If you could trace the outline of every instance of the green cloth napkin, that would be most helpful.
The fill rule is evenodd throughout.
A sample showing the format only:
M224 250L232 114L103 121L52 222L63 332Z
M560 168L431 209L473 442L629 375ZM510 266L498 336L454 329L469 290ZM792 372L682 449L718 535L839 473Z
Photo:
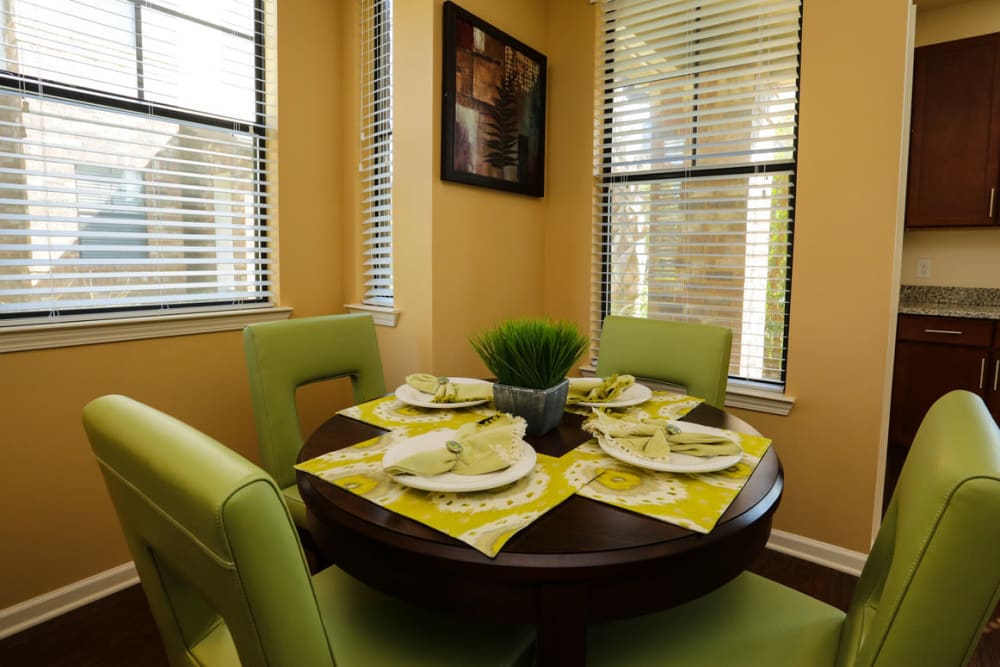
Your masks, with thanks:
M607 402L615 399L635 383L634 375L614 374L606 378L571 378L568 391L567 404L572 404L582 402Z
M619 443L623 445L632 452L647 458L664 460L668 459L671 452L671 446L665 434L665 429L655 429L653 434L649 436L629 436L614 438L615 442Z
M500 413L480 422L463 424L456 432L454 438L443 443L441 447L411 455L384 469L390 475L410 474L430 476L451 472L462 475L480 475L504 469L516 462L522 453L522 441L526 427L525 419L505 413Z
M593 408L591 416L582 425L583 429L595 435L599 433L609 437L616 438L634 436L651 436L659 430L666 430L669 434L681 432L677 427L669 424L667 420L652 419L640 413L627 412L614 415L608 408Z
M422 392L432 395L432 402L449 403L465 402L480 400L493 400L492 383L452 383L449 378L423 373L417 373L406 376L406 384Z
M584 430L610 438L636 454L652 459L667 460L672 452L692 456L707 457L736 454L742 451L737 443L722 435L693 432L681 432L679 428L662 420L655 420L632 414L616 415L610 414L607 410L595 408L592 415L583 425Z
M683 432L667 436L670 446L670 451L687 455L705 457L737 454L742 451L738 444L723 436L703 433Z

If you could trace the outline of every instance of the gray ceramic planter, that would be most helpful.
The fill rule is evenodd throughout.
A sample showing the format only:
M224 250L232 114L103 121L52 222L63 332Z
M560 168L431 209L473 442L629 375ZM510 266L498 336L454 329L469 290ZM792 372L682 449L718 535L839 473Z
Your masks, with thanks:
M527 435L545 435L559 424L567 402L569 379L565 380L559 384L547 389L533 389L495 383L493 387L494 404L498 410L522 417L527 421Z

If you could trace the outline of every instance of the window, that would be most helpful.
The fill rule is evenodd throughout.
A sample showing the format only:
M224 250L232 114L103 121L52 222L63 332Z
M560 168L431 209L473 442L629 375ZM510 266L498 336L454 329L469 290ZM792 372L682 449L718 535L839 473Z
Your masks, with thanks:
M75 170L77 186L78 211L81 219L79 241L81 259L110 259L143 258L148 256L146 249L125 248L109 250L105 246L130 246L145 233L146 227L144 222L129 226L121 223L127 218L145 222L145 215L142 210L140 174L136 171L86 165L77 165ZM97 250L87 249L87 245L98 246ZM95 235L100 231L107 231L108 235ZM112 222L98 222L106 218L111 218ZM95 221L84 221L85 217Z
M392 31L392 0L362 0L362 70L361 121L362 135L361 172L362 176L363 254L364 291L362 303L375 306L393 306L392 243L392 140L393 124L391 35Z
M4 0L0 64L0 325L198 310L224 310L271 305L266 136L274 124L265 89L266 25L262 0Z
M779 384L784 383L794 204L798 71L801 0L604 0L597 75L600 92L596 146L599 193L595 231L594 331L607 314L721 324L734 332L730 377Z

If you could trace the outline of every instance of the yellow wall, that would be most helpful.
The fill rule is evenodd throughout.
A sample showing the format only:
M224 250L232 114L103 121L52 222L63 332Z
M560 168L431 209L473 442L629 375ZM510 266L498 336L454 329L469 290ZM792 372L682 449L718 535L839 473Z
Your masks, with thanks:
M790 417L740 413L773 439L786 469L786 493L775 524L780 529L854 550L867 551L876 492L878 451L884 438L886 377L893 310L897 175L901 138L907 1L807 0L804 19L800 151L788 389L798 401ZM378 329L389 387L414 370L470 375L486 372L465 341L474 330L506 316L543 313L589 325L592 170L593 39L597 7L582 0L465 0L463 7L546 54L549 59L546 196L540 199L439 181L441 0L396 2L394 241L399 327ZM0 609L115 566L129 559L78 421L81 405L106 391L128 393L186 420L247 455L255 456L256 446L239 334L219 334L10 354L0 357L8 472L0 493L6 549L0 550ZM359 297L353 255L357 242L357 114L354 107L358 63L350 57L356 3L304 0L279 3L281 304L294 306L296 316L335 312ZM309 392L304 419L308 431L341 397ZM857 145L868 147L868 159L857 160Z
M0 403L3 407L4 484L0 484L0 545L0 610L131 560L80 424L80 410L87 401L106 393L125 393L179 417L248 456L256 458L256 439L239 331L213 334L4 354L0 355ZM280 2L279 28L281 129L279 154L281 303L295 306L295 316L340 312L343 304L342 268L337 261L343 228L339 204L341 197L341 111L337 83L340 79L338 44L338 6L354 3ZM306 391L302 421L309 431L346 395L344 386Z
M1000 288L1000 228L956 230L914 230L905 232L903 251L902 280L903 284ZM1000 4L994 0L969 0L968 2L917 12L915 43L920 46L1000 31ZM927 278L916 278L917 259L926 258L931 260L931 276Z
M898 196L906 87L908 0L874 3L865 0L807 0L804 4L796 206L787 380L787 392L797 400L794 409L786 418L744 412L743 417L774 439L785 468L785 494L775 524L781 530L859 551L868 551L876 495L882 483L877 472L887 424L888 373L894 330ZM864 148L865 159L859 159L859 146Z
M4 483L0 487L4 547L0 551L0 609L91 575L130 560L101 478L80 425L80 410L86 402L105 393L123 393L176 415L247 455L257 450L238 332L5 354L0 357L3 381L0 387L0 402L3 406Z
M927 285L988 288L1000 288L1000 229L982 229L928 230L908 230L904 235L902 274L902 283L909 285ZM921 259L931 259L931 277L921 279L916 276L917 262Z
M544 312L555 318L576 321L584 332L590 330L591 294L589 288L592 263L592 228L594 216L594 159L595 41L599 17L597 7L571 0L556 0L549 3L549 62L549 108L551 112L547 138L550 170L547 185L549 213L545 228Z
M966 0L965 2L924 10L918 8L914 42L916 47L1000 31L1000 5L994 0Z

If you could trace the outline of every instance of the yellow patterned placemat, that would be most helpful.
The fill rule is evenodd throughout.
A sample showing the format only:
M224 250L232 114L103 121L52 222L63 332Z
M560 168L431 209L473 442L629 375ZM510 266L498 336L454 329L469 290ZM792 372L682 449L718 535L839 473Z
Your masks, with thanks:
M350 447L332 452L294 466L362 497L376 504L420 522L470 545L491 558L519 531L568 498L593 479L599 472L588 459L574 452L559 458L538 454L535 470L521 480L498 489L467 493L430 492L410 488L396 482L382 470L382 458L388 447L406 436L401 430Z
M410 435L416 435L440 428L455 428L470 421L478 421L497 412L490 403L460 409L438 408L423 408L409 405L399 400L392 394L341 410L337 413L367 423L390 430L403 429Z
M401 402L393 394L340 410L339 414L389 430L404 429L409 435L414 436L440 428L454 428L471 421L477 421L498 412L491 402L471 407L457 409L417 407ZM621 409L622 412L640 412L651 417L665 419L679 419L703 402L701 399L678 393L663 391L653 391L651 399L641 404ZM592 408L579 406L569 406L566 411L589 416Z
M708 473L673 473L648 470L626 464L605 454L594 439L575 449L580 461L587 461L594 471L601 471L599 475L576 493L588 498L606 503L701 533L710 532L738 494L772 442L765 437L726 431L732 438L737 439L744 452L742 460L734 466L725 470Z
M653 418L668 419L679 419L703 402L703 399L679 393L659 390L652 392L652 396L649 400L637 405L616 409L616 412L627 413L641 413ZM583 415L590 415L594 408L576 405L571 405L566 408L567 412Z

